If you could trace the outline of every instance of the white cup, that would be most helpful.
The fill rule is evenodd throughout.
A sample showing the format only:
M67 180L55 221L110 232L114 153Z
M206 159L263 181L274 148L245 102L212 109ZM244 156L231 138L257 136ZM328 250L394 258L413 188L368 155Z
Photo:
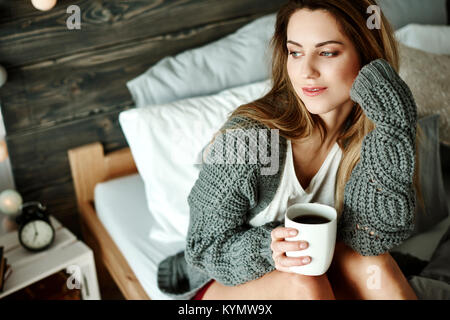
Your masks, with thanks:
M291 206L286 210L285 219L285 227L298 229L298 236L285 238L286 241L296 241L303 240L308 242L308 248L304 250L286 252L287 257L296 257L307 256L311 257L311 263L301 266L296 266L290 267L291 272L306 275L317 276L326 273L330 265L333 258L336 240L337 220L337 213L334 207L318 203L299 203ZM294 218L305 215L326 218L329 222L317 224L300 223L292 221Z

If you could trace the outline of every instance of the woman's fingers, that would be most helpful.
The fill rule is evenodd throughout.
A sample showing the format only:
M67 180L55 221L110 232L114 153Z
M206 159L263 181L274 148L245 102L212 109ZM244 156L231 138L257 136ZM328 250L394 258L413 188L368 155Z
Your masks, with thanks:
M271 236L273 241L280 240L284 240L284 238L293 237L297 235L298 233L297 229L281 227L276 227L278 228L273 229L271 233Z
M271 247L272 251L281 253L285 253L287 251L294 251L303 250L308 247L308 243L305 241L285 241L285 238L294 237L298 234L297 230L292 228L278 227L273 229L271 233L272 240Z
M298 257L288 257L284 255L280 255L274 258L276 268L281 271L289 271L284 268L287 268L295 266L302 266L310 263L312 259L308 256Z
M308 245L309 244L305 241L272 241L271 249L275 252L279 252L284 253L288 251L297 251L307 249Z
M271 233L272 240L271 244L271 248L273 253L272 256L277 270L285 272L290 272L289 268L293 266L300 266L305 265L311 262L311 258L307 256L299 257L287 257L285 252L292 251L297 251L307 249L309 244L305 241L285 241L285 238L295 237L298 233L297 229L281 227L276 227L278 228L273 229Z

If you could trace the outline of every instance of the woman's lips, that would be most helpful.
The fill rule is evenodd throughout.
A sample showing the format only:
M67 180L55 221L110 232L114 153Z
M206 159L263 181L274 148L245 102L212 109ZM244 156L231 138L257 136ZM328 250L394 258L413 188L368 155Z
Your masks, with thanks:
M313 97L319 95L324 92L327 88L328 87L303 87L302 89L304 94L308 96Z

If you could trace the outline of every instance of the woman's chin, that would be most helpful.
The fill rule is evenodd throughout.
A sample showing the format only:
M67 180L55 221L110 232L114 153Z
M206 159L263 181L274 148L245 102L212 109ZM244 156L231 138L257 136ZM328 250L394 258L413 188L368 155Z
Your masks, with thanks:
M325 106L321 107L322 106L317 106L311 107L307 106L307 110L308 110L310 114L314 114L318 115L327 113L331 111L328 105L326 108Z

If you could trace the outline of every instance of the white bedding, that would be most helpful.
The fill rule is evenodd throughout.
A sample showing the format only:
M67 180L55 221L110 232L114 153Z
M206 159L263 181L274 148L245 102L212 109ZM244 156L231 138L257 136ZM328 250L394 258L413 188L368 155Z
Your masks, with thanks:
M184 243L164 243L155 239L151 241L148 236L148 232L152 223L153 218L147 208L143 179L137 174L128 176L111 180L97 185L95 189L95 205L98 216L100 220L118 247L149 297L154 300L171 299L159 290L157 284L157 266L165 257L180 251L184 248Z
M159 262L168 256L183 250L185 244L179 242L169 243L155 239L150 240L148 234L153 218L147 208L143 181L138 174L111 180L97 185L95 189L95 206L99 218L122 253L144 289L150 298L155 300L172 299L158 290L156 273ZM429 260L439 241L450 223L450 217L448 217L429 231L412 237L393 250L413 255L424 260Z

